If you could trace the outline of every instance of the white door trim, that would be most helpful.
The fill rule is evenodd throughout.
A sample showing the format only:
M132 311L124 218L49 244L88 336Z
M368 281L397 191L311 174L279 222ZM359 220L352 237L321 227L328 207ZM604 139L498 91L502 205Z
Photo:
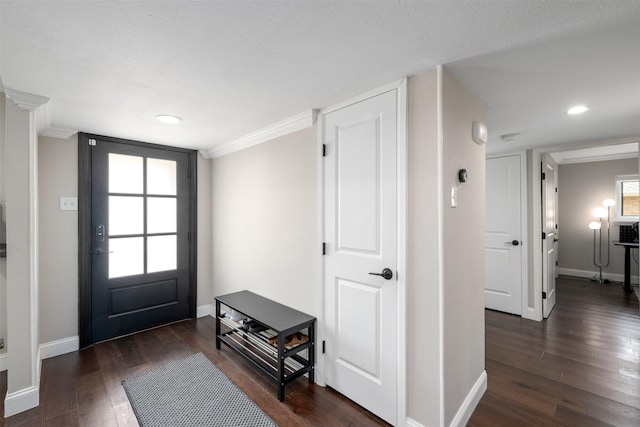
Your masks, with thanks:
M324 233L324 169L322 153L322 148L324 124L326 114L392 90L397 90L397 169L398 173L397 190L398 203L397 222L398 251L397 256L397 302L398 306L397 331L397 393L396 400L397 416L396 425L404 425L406 421L406 288L407 216L407 183L408 179L407 160L407 79L404 78L345 101L323 109L318 113L318 135L317 139L318 151L317 176L318 238L317 275L316 279L317 321L317 340L315 382L320 385L325 386L325 359L322 353L322 343L325 338L325 277L324 261L322 255L322 244Z
M531 319L533 309L529 308L528 288L529 286L529 270L528 266L529 262L529 250L532 242L528 241L531 237L528 232L528 223L529 213L527 183L527 158L526 151L520 151L511 153L495 154L486 156L486 159L491 159L516 156L520 157L520 181L521 187L520 191L521 197L521 226L520 235L523 243L521 246L521 266L522 264L521 279L522 288L521 295L521 317Z
M527 307L527 318L533 320L542 321L542 234L542 217L541 212L542 200L540 188L541 166L542 156L547 150L541 150L535 149L531 151L531 156L529 164L529 177L531 181L531 233L530 237L532 240L530 247L532 251L532 269L533 307Z

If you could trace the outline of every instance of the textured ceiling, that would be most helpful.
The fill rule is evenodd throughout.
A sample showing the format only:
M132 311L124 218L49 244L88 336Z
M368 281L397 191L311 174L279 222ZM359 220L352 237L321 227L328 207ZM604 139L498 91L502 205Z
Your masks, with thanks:
M474 95L485 103L490 131L489 153L536 147L552 147L623 139L634 136L640 142L640 22L586 32L582 32L558 39L545 40L519 47L463 60L447 66ZM568 108L580 104L589 106L589 110L584 114L572 116L565 113ZM498 137L506 134L519 134L504 141Z
M0 76L5 88L49 97L51 126L205 150L210 149L310 109L326 107L405 76L443 64L488 108L489 152L502 150L495 136L504 133L522 133L516 143L522 146L553 145L596 139L640 136L640 1L596 1L548 2L536 1L444 1L414 2L286 1L0 1ZM561 111L578 100L595 107L581 119L564 126ZM153 119L158 114L176 114L185 120L180 126L167 126ZM579 65L579 74L567 73Z

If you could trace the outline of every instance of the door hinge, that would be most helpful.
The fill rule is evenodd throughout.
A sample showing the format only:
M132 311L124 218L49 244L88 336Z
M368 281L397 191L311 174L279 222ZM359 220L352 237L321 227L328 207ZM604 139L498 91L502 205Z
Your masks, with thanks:
M544 232L542 232L542 238L543 240L546 239L546 233Z
M326 244L324 241L322 244L322 255L326 255Z
M556 186L555 188L555 192L557 193L558 192L558 188Z
M97 144L96 140L94 139L89 139L88 141L88 145L91 146L96 146Z
M323 339L322 344L322 354L325 354L325 342Z
M546 174L547 173L543 172L541 174L541 179L544 180L546 179Z
M542 298L545 299L547 298L547 296L546 292L542 292Z
M557 260L556 262L555 260L555 265L558 266L559 265Z
M326 157L326 148L327 148L326 144L323 144L322 149L322 156L325 157Z

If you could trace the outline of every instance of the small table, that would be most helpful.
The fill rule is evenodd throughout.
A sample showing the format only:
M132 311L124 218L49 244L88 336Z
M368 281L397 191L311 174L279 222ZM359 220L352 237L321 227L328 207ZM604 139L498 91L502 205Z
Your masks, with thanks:
M307 373L309 382L314 383L315 345L315 318L246 290L216 297L216 348L220 350L220 344L223 343L259 368L266 374L277 382L278 398L280 402L284 400L284 388L286 384ZM229 321L222 313L221 306L224 306L260 323L275 333L276 347L271 344L263 337L245 330ZM290 348L285 347L285 337L306 329L308 334L308 341ZM308 349L306 358L298 354ZM225 323L227 331L223 332L221 323Z
M614 245L623 246L625 250L625 256L624 279L624 288L625 292L632 292L632 289L630 281L631 271L631 249L640 247L638 242L627 242L613 241Z

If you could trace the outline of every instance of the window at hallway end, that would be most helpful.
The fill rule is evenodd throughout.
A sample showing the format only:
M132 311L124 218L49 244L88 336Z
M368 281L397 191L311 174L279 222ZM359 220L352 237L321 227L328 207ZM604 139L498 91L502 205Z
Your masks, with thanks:
M616 176L616 221L627 222L636 222L640 213L640 196L638 175L623 175L619 176Z

